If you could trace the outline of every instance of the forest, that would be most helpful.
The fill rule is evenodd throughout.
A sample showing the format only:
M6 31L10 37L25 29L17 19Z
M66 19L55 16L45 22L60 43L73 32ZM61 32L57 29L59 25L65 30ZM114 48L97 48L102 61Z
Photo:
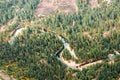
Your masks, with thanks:
M90 9L89 0L76 0L76 1L78 8L78 13L69 14L59 13L55 12L54 15L50 14L45 16L41 18L35 15L34 12L37 7L39 0L0 0L0 30L2 26L6 27L4 31L0 31L0 70L4 70L8 75L12 76L17 80L119 80L120 78L120 55L118 55L117 55L115 51L116 51L120 54L120 0L115 0L110 4L109 5L104 2L99 2L100 5L101 3L101 7ZM64 46L61 40L57 37L56 36L58 35L63 36L69 44L71 48L75 52L78 59L75 59L75 58L71 56L69 51L64 49L63 54L63 58L70 62L72 60L76 62L76 64L80 64L84 65L90 63L100 60L104 61L103 62L81 69L83 70L69 68L69 67L61 62L55 55L56 52L60 52L60 49ZM27 29L23 31L21 35L17 36L14 41L13 44L10 44L11 36L12 35L20 28L24 28L27 27ZM112 54L115 55L114 63L108 63L111 61L108 56L108 55ZM42 31L43 28L43 33ZM1 75L0 78L1 80Z

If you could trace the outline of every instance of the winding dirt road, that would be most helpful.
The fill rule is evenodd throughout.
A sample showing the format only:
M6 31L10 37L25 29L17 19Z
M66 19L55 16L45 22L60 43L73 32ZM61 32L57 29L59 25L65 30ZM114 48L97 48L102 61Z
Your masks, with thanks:
M82 65L82 63L79 63L79 64L72 60L70 61L65 60L62 55L64 50L66 49L68 50L70 54L73 58L78 59L78 58L75 53L73 48L72 50L69 44L69 42L68 44L64 38L61 38L63 37L59 35L50 31L45 29L41 29L41 32L45 33L43 32L49 32L55 34L53 35L57 35L55 36L59 38L59 40L61 40L64 46L64 49L63 49L61 53L60 51L60 57L57 59L59 60L64 64L69 67L69 68L82 70L83 68L87 68L89 66L95 65L96 64L104 62L102 61L104 60L100 60L93 62ZM14 40L14 38L18 36L19 36L20 32L21 34L23 30L26 30L23 28L21 28L15 31L13 36L15 36L10 38L13 38L10 40ZM19 34L18 35L18 33L19 33Z

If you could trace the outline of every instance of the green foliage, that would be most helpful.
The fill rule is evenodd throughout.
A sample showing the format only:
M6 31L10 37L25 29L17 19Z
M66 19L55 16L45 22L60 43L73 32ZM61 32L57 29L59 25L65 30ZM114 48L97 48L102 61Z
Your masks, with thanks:
M4 1L0 2L0 15L1 13L0 18L0 25L1 23L4 24L10 20L16 17L19 17L17 18L21 21L22 20L27 20L25 19L30 20L34 18L33 11L37 6L37 5L39 2L39 0L16 0L18 1L14 0L2 0Z
M110 53L114 53L114 49L118 51L120 50L120 7L119 0L115 0L114 3L109 6L103 5L103 6L99 8L91 9L88 4L87 6L84 0L77 0L79 10L78 14L75 14L77 13L65 15L67 14L57 14L50 16L45 17L39 21L38 22L38 18L35 18L33 12L35 9L37 5L39 0L5 0L1 2L0 3L0 24L4 24L7 22L12 19L17 21L15 21L9 28L7 33L7 31L2 33L0 33L0 68L2 68L6 69L9 74L12 75L19 80L28 78L38 80L90 80L94 79L99 80L117 80L120 73L120 56L118 55L116 56L114 64L108 64L108 56ZM82 71L79 70L69 69L54 56L54 55L63 45L61 41L54 35L57 34L64 36L68 41L73 50L74 49L76 54L79 59L75 61L78 63L87 63L103 59L105 62L101 64L102 65L98 64L88 67L87 69L83 69ZM34 21L34 25L29 27L26 31L24 31L23 35L16 37L14 42L11 46L5 38L6 34L8 39L10 30L11 31L17 27L22 27L26 25L19 25L24 23L23 19L24 20L28 21L36 20ZM63 57L68 60L72 59L68 51L63 51ZM48 30L52 32L52 33L48 32L44 33L40 32L41 27ZM87 4L90 2L87 0Z

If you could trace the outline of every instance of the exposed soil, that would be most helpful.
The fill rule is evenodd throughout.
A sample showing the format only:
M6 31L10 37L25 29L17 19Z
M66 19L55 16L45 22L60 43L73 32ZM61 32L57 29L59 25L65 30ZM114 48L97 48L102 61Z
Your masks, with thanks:
M0 70L0 80L2 79L5 80L17 80L12 77L6 74L4 71Z
M98 0L91 0L90 3L92 9L95 8L99 7L99 5L97 1Z
M110 35L110 31L105 31L103 34L104 39L105 38Z
M64 59L62 55L62 52L60 56L61 58L61 62L67 65L69 68L83 70L81 69L86 68L93 65L99 64L103 62L103 60L100 60L93 62L82 65L82 63L79 63L79 64L72 60L70 62Z
M78 8L76 2L76 0L44 0L40 1L40 2L36 10L35 9L35 13L37 16L41 16L54 13L56 11L60 12L61 13L67 13L65 14L71 13L78 12Z
M5 31L4 27L6 26L0 25L0 32L1 32Z
M92 38L90 34L88 33L90 32L83 32L83 35L88 36L86 37Z

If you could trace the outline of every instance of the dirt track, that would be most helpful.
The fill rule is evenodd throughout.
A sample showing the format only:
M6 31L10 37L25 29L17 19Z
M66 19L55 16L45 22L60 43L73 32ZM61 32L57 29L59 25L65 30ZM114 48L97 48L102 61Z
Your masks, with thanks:
M40 1L40 2L36 10L35 9L35 14L39 16L42 15L52 14L53 12L57 11L61 13L67 13L65 14L70 13L76 12L77 13L78 12L78 8L76 2L76 0L44 0Z
M60 54L60 56L59 60L70 68L75 69L77 69L82 70L82 69L92 65L94 65L98 63L102 63L103 61L104 60L99 60L94 62L88 63L84 65L81 65L81 63L77 64L75 61L71 60L70 62L64 59L62 55L63 54L63 50ZM70 55L76 59L78 59L78 58L75 53L73 48L72 50L69 44L69 43L66 42L61 36L54 33L62 42L66 50L67 49L69 51ZM19 32L20 33L21 33L23 29L24 30L26 28L21 28L15 31L17 32L14 33L14 37L17 37ZM42 30L40 31L45 32L47 31ZM48 31L46 32L51 32L52 31ZM13 41L15 40L13 39L12 39Z

